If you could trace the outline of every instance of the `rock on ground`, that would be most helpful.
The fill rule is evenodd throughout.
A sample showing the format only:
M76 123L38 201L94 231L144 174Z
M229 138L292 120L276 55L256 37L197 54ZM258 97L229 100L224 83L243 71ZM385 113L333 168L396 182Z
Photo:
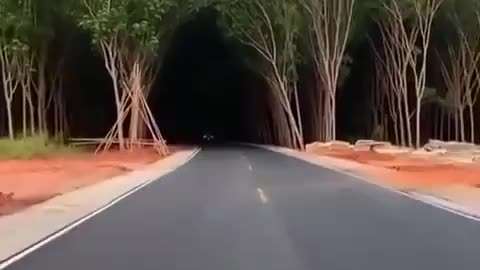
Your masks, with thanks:
M479 150L479 147L471 143L451 141L447 142L436 140L431 140L423 147L427 151L432 151L436 150L443 149L447 152L474 152Z
M334 141L330 142L314 142L310 144L309 143L306 147L307 152L310 151L314 151L317 149L327 148L328 149L351 149L352 147L353 146L349 143L344 141Z
M393 145L389 142L380 141L370 140L360 140L356 141L354 148L357 151L370 151L375 149L373 148L382 147L387 148L392 146Z

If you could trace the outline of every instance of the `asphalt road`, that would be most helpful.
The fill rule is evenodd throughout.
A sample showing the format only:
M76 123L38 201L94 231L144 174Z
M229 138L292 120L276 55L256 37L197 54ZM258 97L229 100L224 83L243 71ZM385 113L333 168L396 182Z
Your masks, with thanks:
M480 270L480 223L469 220L337 173L282 155L248 147L206 148L187 165L136 193L54 241L10 266L7 270L305 270Z

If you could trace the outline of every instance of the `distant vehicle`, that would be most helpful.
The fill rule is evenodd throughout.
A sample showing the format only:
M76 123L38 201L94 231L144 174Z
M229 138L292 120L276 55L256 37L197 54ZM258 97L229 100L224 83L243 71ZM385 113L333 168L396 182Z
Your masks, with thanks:
M212 141L214 138L214 136L210 133L205 133L203 136L203 140L209 142L207 141Z

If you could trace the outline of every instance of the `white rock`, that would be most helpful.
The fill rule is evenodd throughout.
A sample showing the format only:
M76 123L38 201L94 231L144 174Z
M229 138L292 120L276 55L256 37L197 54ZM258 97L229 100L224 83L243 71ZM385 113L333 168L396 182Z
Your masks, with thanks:
M405 154L411 152L412 150L408 148L398 147L392 146L390 147L376 147L372 150L374 150L374 152L382 154Z

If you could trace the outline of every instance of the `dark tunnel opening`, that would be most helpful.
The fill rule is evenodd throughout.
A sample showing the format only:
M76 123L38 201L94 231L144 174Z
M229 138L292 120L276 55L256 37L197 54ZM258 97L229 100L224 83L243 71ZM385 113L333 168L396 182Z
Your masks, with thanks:
M224 34L219 27L217 14L211 10L202 10L193 19L177 29L166 55L159 81L150 99L150 103L153 109L158 123L166 140L173 143L197 143L202 142L204 134L213 134L215 142L234 141L254 141L252 135L260 124L252 113L263 106L254 101L262 100L262 89L255 90L258 86L255 73L249 70L235 41Z

